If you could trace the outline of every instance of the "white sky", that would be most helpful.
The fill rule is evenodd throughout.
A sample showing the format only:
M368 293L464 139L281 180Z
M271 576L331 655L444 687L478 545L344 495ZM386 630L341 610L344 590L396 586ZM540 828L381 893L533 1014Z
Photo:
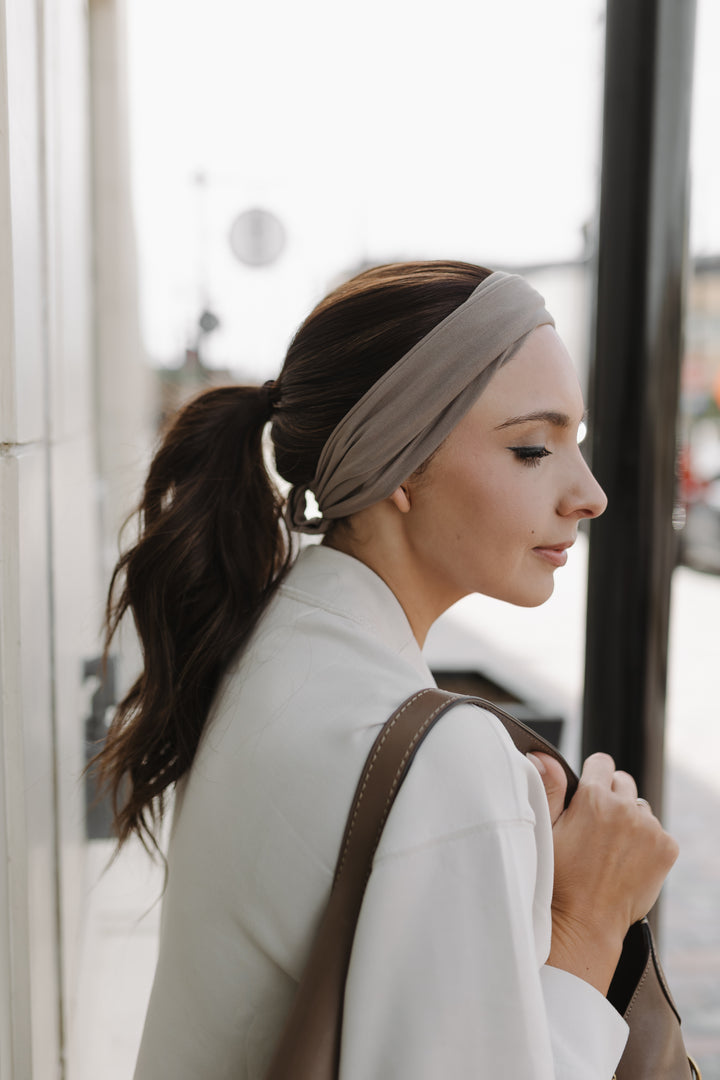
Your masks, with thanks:
M202 306L207 303L221 318L222 329L207 339L206 358L264 378L276 373L291 331L335 278L361 261L419 257L457 257L496 266L577 257L582 251L582 228L596 213L599 156L604 0L369 0L359 7L336 0L128 0L132 155L146 345L156 362L177 364ZM720 76L711 54L720 36L720 2L700 0L693 147L693 249L720 252L716 119L720 112ZM237 213L261 205L279 215L289 235L286 251L272 268L244 269L231 254L226 236ZM208 177L204 188L193 181L199 171Z

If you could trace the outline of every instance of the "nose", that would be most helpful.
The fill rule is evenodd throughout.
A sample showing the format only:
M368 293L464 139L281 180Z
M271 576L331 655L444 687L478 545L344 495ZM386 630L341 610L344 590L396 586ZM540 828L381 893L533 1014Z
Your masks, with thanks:
M607 498L604 491L591 471L578 446L577 453L577 464L575 469L561 500L559 512L562 516L573 516L578 519L589 519L599 517L607 507Z

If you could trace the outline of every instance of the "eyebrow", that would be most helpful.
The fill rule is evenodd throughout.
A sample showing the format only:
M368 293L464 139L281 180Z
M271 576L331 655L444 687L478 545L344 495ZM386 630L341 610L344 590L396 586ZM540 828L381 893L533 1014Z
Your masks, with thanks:
M495 428L495 430L500 430L517 425L534 422L547 422L556 427L561 428L566 428L570 426L571 420L567 414L555 411L540 410L535 412L519 416L509 418ZM587 414L585 413L582 419L587 420Z

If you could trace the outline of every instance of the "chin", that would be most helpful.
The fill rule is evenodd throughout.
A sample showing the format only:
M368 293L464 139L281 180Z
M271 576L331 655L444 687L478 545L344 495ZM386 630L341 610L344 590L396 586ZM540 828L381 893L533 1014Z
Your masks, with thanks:
M549 568L544 571L535 567L534 573L528 572L526 568L510 571L504 579L498 573L491 582L476 580L473 588L458 590L455 599L473 592L522 608L533 608L541 606L553 595L555 582L554 574Z
M540 599L524 600L513 602L515 606L526 608L535 608L543 605L549 598L552 593Z
M552 576L550 580L541 587L521 591L519 590L511 595L497 597L515 606L526 608L533 608L538 607L545 603L552 595L554 591L554 578Z

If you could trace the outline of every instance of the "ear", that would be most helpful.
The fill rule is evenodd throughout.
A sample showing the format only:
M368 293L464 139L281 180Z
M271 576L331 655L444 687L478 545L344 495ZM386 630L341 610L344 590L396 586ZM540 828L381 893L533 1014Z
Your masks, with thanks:
M405 486L401 485L389 496L390 500L402 514L410 511L411 507L411 503L408 490Z

